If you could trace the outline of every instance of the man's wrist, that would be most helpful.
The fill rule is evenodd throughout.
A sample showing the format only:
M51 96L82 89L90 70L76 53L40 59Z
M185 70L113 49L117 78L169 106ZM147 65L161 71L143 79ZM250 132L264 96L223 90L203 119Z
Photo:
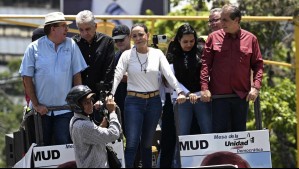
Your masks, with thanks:
M111 91L110 90L107 94L108 98L110 96L114 97L114 93L113 95Z
M38 107L39 105L39 103L32 103L33 107Z
M260 88L257 87L253 85L252 87L251 85L251 88L255 88L256 90L260 91Z
M209 88L208 85L204 84L202 84L201 89L201 91L205 91L210 89Z

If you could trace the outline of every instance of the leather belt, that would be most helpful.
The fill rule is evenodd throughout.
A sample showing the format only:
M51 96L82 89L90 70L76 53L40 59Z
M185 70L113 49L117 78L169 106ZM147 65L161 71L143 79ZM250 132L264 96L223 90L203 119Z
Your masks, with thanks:
M131 96L135 96L140 98L147 99L154 97L159 95L159 91L144 93L135 92L131 91L129 91L128 90L127 95Z

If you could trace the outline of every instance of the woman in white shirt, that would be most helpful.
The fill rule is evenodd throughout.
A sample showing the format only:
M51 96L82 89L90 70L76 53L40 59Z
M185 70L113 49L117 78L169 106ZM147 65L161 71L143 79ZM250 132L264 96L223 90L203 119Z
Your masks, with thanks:
M161 50L148 47L148 43L149 35L147 27L143 24L136 24L132 27L131 34L131 38L134 42L135 48L126 51L122 54L115 71L114 84L112 90L112 94L114 94L117 87L125 73L128 72L128 79L127 96L125 102L125 113L124 118L125 122L126 142L125 159L127 168L133 168L135 157L140 140L141 142L142 163L144 168L152 168L152 142L160 116L162 112L162 105L159 93L159 89L160 85L159 80L159 71L164 75L168 82L179 94L177 99L178 103L183 103L187 100L184 93L180 88L177 80L172 72L165 56Z

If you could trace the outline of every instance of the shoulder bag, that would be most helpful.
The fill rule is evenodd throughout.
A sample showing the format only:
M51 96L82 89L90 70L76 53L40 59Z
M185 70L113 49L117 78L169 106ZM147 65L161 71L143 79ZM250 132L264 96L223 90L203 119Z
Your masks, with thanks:
M117 154L113 149L111 146L106 145L107 154L108 158L108 161L110 168L121 168L122 166L122 165L117 156Z

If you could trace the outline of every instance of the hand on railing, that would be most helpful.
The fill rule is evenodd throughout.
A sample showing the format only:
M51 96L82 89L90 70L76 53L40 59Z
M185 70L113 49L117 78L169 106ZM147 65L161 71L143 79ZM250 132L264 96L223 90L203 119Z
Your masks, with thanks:
M195 95L197 94L191 93L190 92L189 97L187 97L190 101L192 104L196 104L198 100L200 97L200 96Z
M47 109L47 113L48 111L52 111L67 110L71 110L69 106L67 105L63 105L65 106L47 106L49 107L43 106ZM28 118L29 117L33 115L36 115L38 112L34 109L33 109L29 111L25 114L24 115L23 119L20 126L22 128L24 128L25 122ZM38 114L42 115L41 113Z
M176 101L178 104L182 104L186 101L186 97L184 92L180 92L182 93L179 93L177 98Z
M49 106L39 105L35 108L34 106L34 110L40 114L40 115L44 115L48 113L50 111L54 111L67 110L71 110L70 106L69 105L57 106Z
M195 94L190 94L189 94L187 98L186 96L186 101L190 101L192 104L196 104L198 101L202 101L203 96L199 96ZM210 101L212 101L214 99L218 99L231 98L240 97L236 94L227 94L223 95L213 95L210 97ZM174 104L175 103L177 102L178 104L177 100L173 100ZM191 95L191 97L189 96Z
M184 97L185 98L181 98L185 100L180 100L181 102L178 101L179 97L177 98L175 98L172 100L174 104L179 103L177 104L182 104L186 102L186 101L190 101L192 104L196 104L199 100L200 102L199 98L200 100L201 96L198 96L195 94L189 94L187 97L183 95ZM189 96L191 95L191 97Z
M43 115L47 114L49 110L48 110L46 106L39 104L37 105L33 105L33 109L41 115Z
M201 91L201 101L204 102L210 102L212 98L211 97L211 92L208 90L204 90L206 91Z

